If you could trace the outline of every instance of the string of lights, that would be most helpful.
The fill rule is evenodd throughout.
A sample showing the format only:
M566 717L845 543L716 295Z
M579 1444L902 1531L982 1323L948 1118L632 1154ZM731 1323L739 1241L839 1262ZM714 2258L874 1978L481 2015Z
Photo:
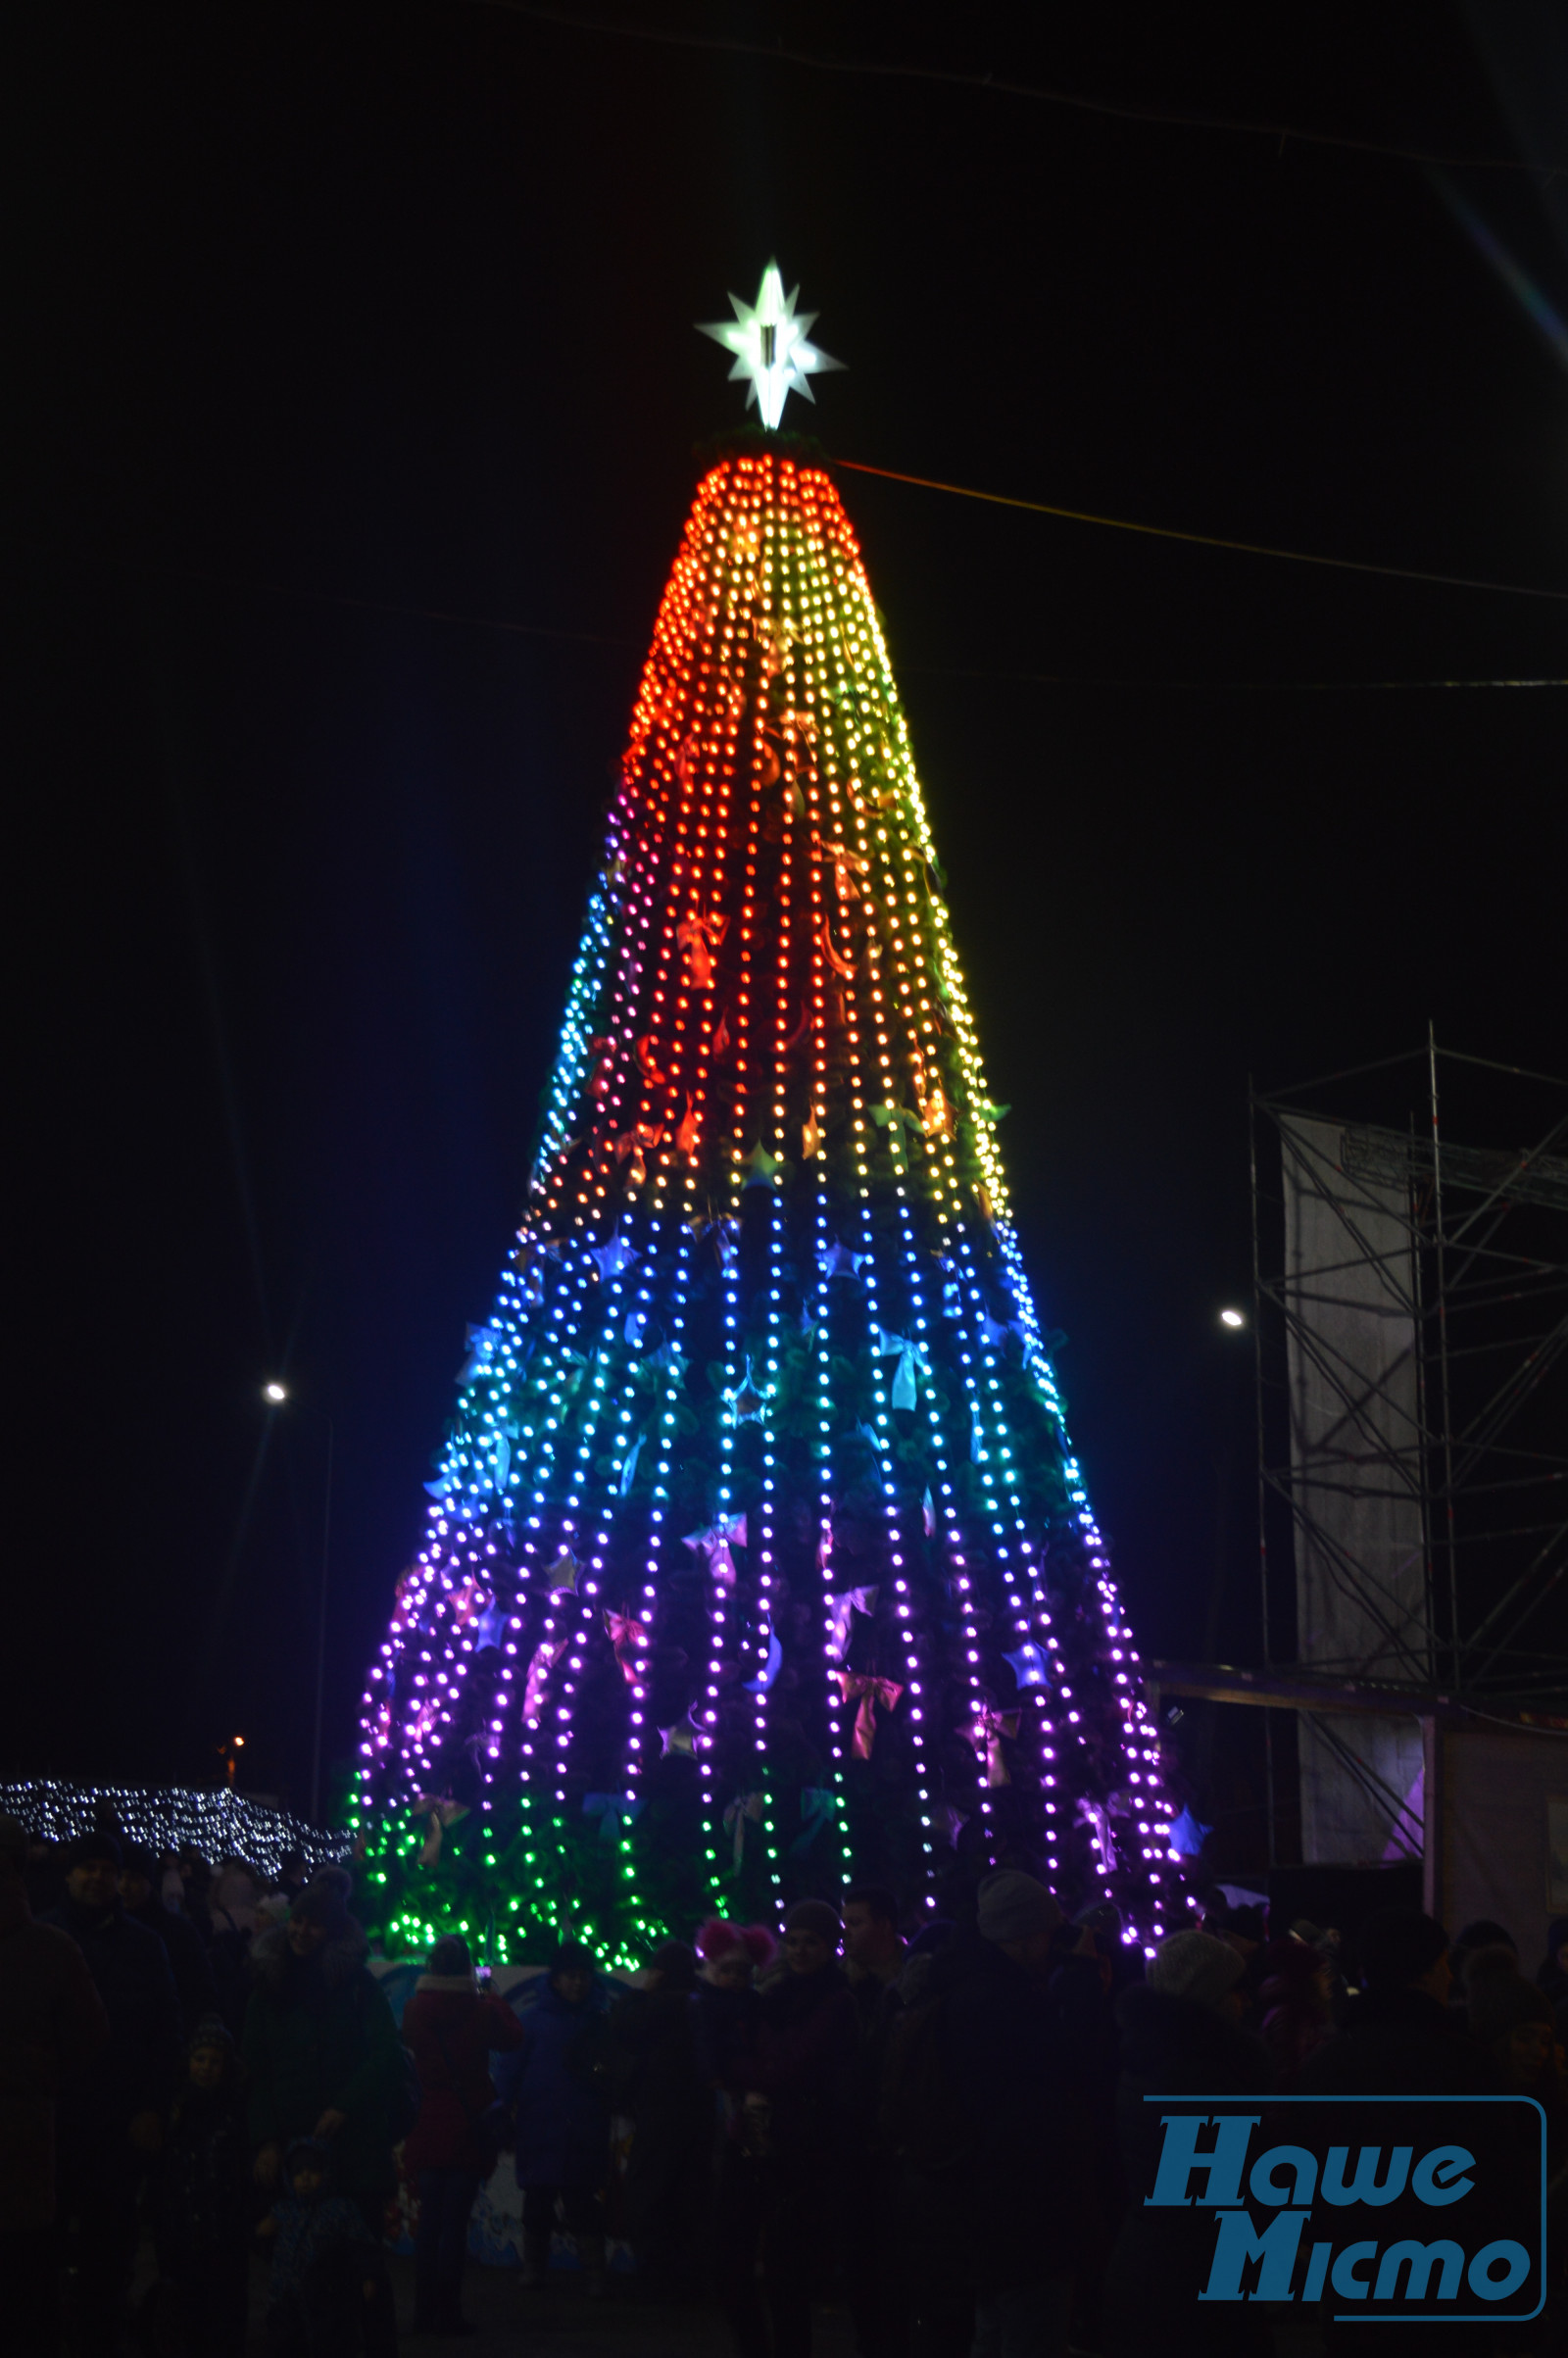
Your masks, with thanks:
M344 1858L349 1846L348 1836L315 1827L276 1807L248 1798L230 1789L149 1789L87 1785L45 1778L0 1782L0 1810L54 1842L65 1842L111 1823L129 1841L158 1852L192 1847L214 1865L230 1854L274 1877L286 1852L298 1851L312 1868Z
M1164 1928L1176 1863L1134 1647L1075 1457L1016 1242L990 1097L904 716L858 547L827 469L771 437L757 437L704 474L656 622L572 979L528 1203L487 1325L474 1331L419 1549L366 1688L355 1818L394 1949L454 1919L500 1963L569 1928L623 1965L708 1909L771 1911L793 1894L878 1873L934 1911L945 1876L1028 1851L1084 1899L1113 1898L1146 1943Z

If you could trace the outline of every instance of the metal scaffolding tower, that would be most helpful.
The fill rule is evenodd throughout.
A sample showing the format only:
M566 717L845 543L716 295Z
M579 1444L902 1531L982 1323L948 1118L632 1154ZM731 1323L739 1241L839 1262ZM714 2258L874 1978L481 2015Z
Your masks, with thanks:
M1439 1048L1431 1035L1424 1050L1250 1099L1261 1561L1265 1658L1329 1682L1369 1682L1387 1695L1433 1695L1499 1716L1568 1711L1568 1083ZM1310 1858L1420 1855L1423 1761L1417 1722L1307 1713L1298 1720L1303 1853ZM1448 1131L1455 1117L1463 1127L1527 1142L1500 1147L1462 1143Z

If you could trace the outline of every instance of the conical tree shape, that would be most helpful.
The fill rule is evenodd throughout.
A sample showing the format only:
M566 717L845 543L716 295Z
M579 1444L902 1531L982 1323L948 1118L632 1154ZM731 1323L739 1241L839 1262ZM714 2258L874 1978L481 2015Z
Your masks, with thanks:
M526 1210L488 1324L471 1338L419 1558L407 1574L366 1696L359 1815L388 1938L410 1943L456 1920L514 1956L568 1926L625 1957L714 1908L748 1914L870 1877L934 1912L947 1880L1005 1860L1039 1872L1069 1905L1111 1896L1143 1939L1154 1939L1177 1890L1158 1757L1131 1638L1068 1441L1011 1225L990 1101L900 706L858 545L828 473L786 437L758 435L704 474L657 621L576 966Z

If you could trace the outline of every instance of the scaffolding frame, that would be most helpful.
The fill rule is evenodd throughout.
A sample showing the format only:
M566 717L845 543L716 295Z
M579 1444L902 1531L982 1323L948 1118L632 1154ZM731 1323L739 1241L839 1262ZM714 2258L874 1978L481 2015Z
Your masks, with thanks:
M1283 1625L1281 1554L1294 1566L1302 1534L1362 1609L1376 1619L1377 1568L1354 1561L1313 1511L1312 1492L1326 1487L1321 1461L1307 1480L1292 1461L1285 1389L1289 1351L1306 1353L1318 1378L1343 1404L1347 1441L1330 1482L1356 1498L1414 1499L1420 1509L1424 1612L1395 1678L1386 1658L1312 1663L1316 1674L1346 1680L1373 1676L1385 1692L1430 1695L1437 1685L1469 1709L1501 1715L1567 1708L1568 1701L1568 1081L1440 1047L1430 1024L1425 1048L1265 1093L1249 1086L1261 1607L1265 1665L1296 1656ZM1348 1359L1339 1364L1294 1294L1285 1261L1283 1156L1290 1121L1328 1123L1342 1133L1342 1168L1404 1206L1400 1304L1413 1338L1415 1409L1408 1447L1395 1448L1367 1405L1376 1389ZM1447 1137L1441 1116L1456 1082L1484 1075L1515 1133L1528 1129L1534 1144L1506 1149L1474 1148ZM1374 1247L1346 1216L1343 1274L1373 1266ZM1272 1849L1273 1742L1267 1758ZM1371 1107L1365 1118L1343 1110L1348 1099ZM1336 1271L1320 1269L1314 1282L1331 1288Z

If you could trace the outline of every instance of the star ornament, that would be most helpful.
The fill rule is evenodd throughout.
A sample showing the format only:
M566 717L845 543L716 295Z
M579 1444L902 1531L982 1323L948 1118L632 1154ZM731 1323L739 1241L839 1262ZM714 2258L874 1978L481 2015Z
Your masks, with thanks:
M797 316L798 286L786 298L777 263L770 263L763 271L756 304L749 307L732 293L730 297L735 321L699 323L697 328L735 355L729 380L748 381L747 407L755 404L767 430L778 428L788 396L793 391L815 403L808 380L813 373L841 368L844 365L811 344L807 334L818 315L813 313Z

